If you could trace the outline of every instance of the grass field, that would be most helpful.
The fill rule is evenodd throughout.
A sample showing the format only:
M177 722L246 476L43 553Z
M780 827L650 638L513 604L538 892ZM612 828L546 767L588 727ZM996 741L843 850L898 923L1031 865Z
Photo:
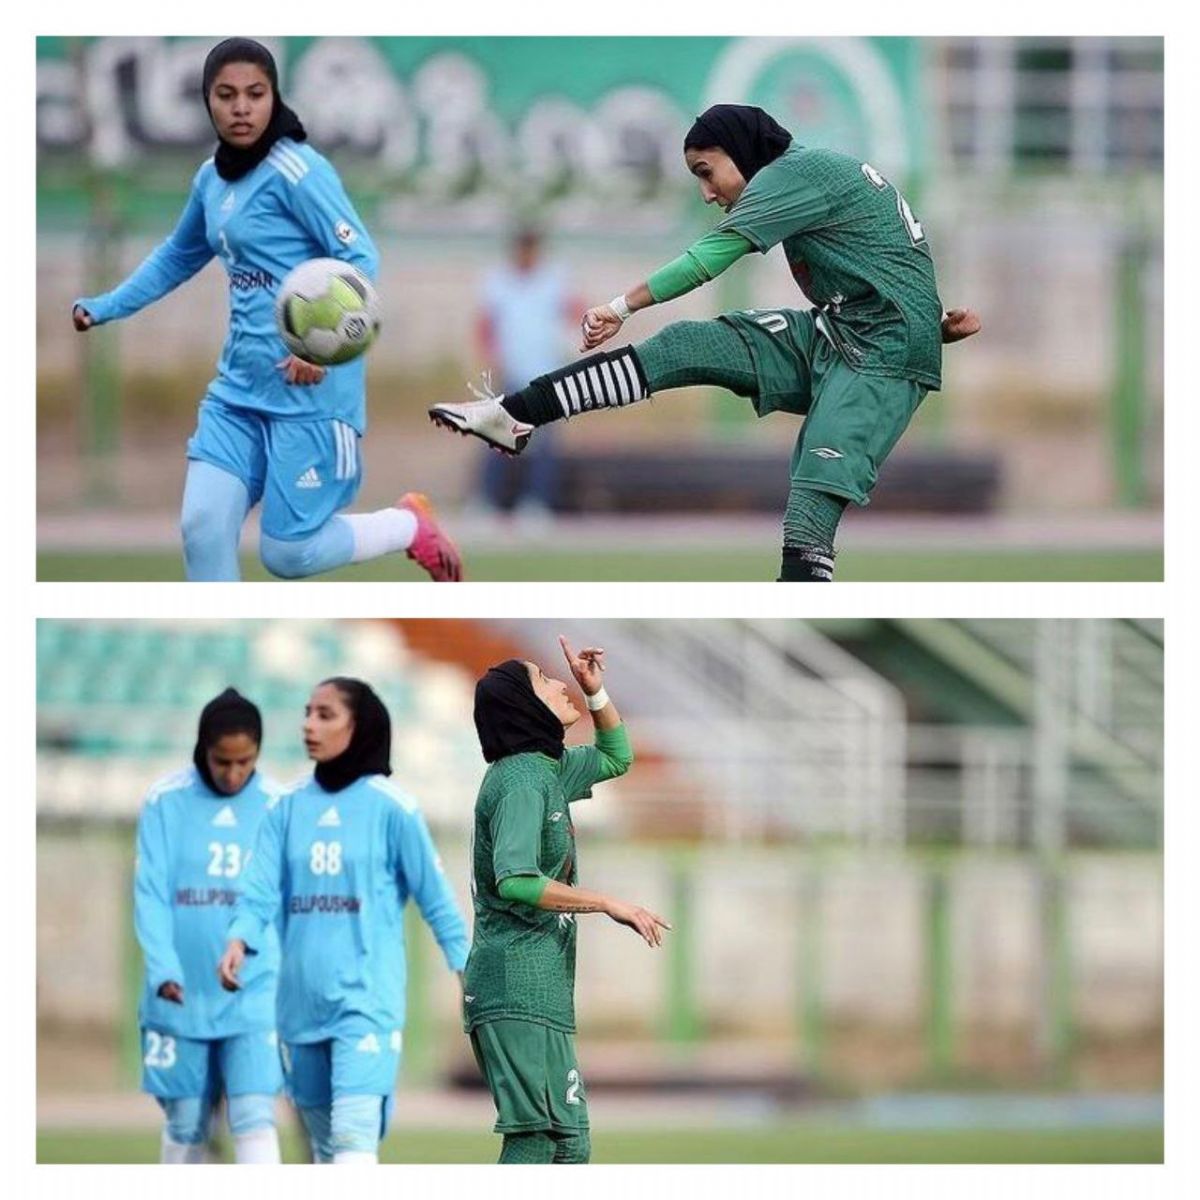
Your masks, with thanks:
M840 581L1084 581L1154 581L1163 579L1162 550L984 550L897 552L847 549L838 558L837 576ZM665 550L658 547L644 552L618 551L585 552L553 551L466 552L468 579L479 581L770 581L777 575L777 551L716 549ZM39 581L177 581L183 578L181 557L176 552L46 552L38 556ZM402 556L396 555L319 576L327 581L405 581L425 579L424 574ZM272 579L255 557L243 558L243 576L248 580Z
M1163 1161L1162 1129L1123 1129L919 1131L825 1128L806 1125L777 1125L742 1131L728 1130L593 1132L593 1161L599 1163L1120 1163L1155 1163ZM133 1163L158 1161L158 1133L38 1132L36 1160L40 1163ZM383 1144L382 1161L390 1163L486 1163L496 1160L500 1139L493 1134L420 1129L391 1135ZM284 1161L305 1162L298 1139L284 1134Z

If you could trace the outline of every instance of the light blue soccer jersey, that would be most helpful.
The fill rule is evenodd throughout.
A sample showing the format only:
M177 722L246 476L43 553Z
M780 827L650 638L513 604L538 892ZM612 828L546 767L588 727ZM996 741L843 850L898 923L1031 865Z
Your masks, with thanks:
M139 1010L139 1023L186 1039L217 1039L275 1028L275 991L279 966L279 942L274 926L265 930L261 942L262 952L246 967L243 990L233 994L221 988L216 968L226 943L228 924L269 803L281 790L257 771L236 796L224 796L209 789L193 766L162 779L148 792L138 821L134 908L135 928L145 962L145 980ZM157 989L166 981L178 981L184 988L183 1006L157 997Z
M229 933L257 952L278 912L282 919L282 953L277 1026L285 1042L305 1043L382 1029L399 1031L404 1025L406 976L403 913L408 898L414 898L452 970L463 969L469 947L466 927L423 817L413 799L382 775L369 775L337 792L327 792L310 776L274 801L260 831Z
M276 326L274 307L278 288L291 269L316 256L349 261L374 280L378 269L378 253L331 164L307 144L281 138L257 167L236 182L223 181L210 158L197 171L185 209L174 231L113 291L78 301L98 323L131 316L192 277L217 255L229 279L230 326L209 395L226 404L286 419L334 418L350 425L361 435L366 429L363 358L329 369L321 384L289 387L277 365L288 353Z

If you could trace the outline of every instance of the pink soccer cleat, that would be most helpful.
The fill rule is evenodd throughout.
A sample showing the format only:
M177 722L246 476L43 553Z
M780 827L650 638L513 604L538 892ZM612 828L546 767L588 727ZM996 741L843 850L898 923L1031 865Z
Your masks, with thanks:
M417 523L417 530L414 538L407 550L407 556L426 570L435 582L460 582L463 576L461 555L453 542L441 528L436 518L432 504L424 494L411 492L402 496L395 506L414 513Z

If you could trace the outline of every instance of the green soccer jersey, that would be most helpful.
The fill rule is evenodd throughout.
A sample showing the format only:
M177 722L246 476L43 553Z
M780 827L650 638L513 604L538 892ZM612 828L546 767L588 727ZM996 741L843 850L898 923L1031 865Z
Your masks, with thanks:
M575 1032L574 987L576 932L574 914L552 912L500 897L498 883L513 875L541 876L572 886L578 879L575 836L569 805L590 795L594 785L624 773L632 762L632 753L624 725L609 731L597 731L594 745L566 749L560 761L540 753L517 754L494 762L486 773L476 802L472 846L473 939L465 976L465 1024L468 1032L480 1023L501 1018L528 1019L568 1033Z
M822 310L818 325L851 367L863 373L912 379L935 391L941 386L941 304L937 291L933 262L925 232L901 194L870 165L834 151L793 147L756 173L717 229L737 231L763 253L781 241L794 279L814 306Z

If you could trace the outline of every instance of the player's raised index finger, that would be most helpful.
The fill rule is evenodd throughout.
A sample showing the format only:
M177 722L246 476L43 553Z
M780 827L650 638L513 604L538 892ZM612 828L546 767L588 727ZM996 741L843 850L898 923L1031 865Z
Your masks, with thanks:
M558 638L560 645L569 664L573 663L576 657L564 635L559 634Z

